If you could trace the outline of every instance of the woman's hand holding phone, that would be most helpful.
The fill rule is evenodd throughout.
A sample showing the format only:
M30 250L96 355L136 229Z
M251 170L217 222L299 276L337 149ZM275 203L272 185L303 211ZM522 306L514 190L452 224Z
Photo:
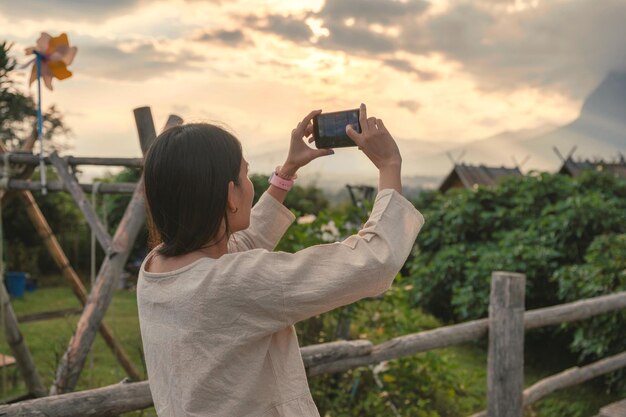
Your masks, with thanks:
M358 146L379 170L379 190L390 188L402 193L401 179L401 167L402 159L397 144L386 128L382 120L374 117L367 117L366 105L361 104L359 111L359 121L361 128L361 133L354 130L351 125L346 126L346 133ZM314 117L320 114L322 110L314 110L307 115L292 131L289 152L286 160L282 167L281 172L291 176L295 175L298 169L319 157L334 154L333 149L315 149L308 146L303 139L307 137L309 143L314 142L312 121Z
M367 117L366 106L361 103L359 120L361 127L361 133L356 132L349 124L346 128L346 133L357 145L373 163L379 170L379 190L387 188L392 188L401 193L402 192L401 177L401 167L402 159L397 144L386 128L382 120L374 117Z
M314 110L304 117L300 123L292 130L289 150L287 158L282 167L281 171L287 175L294 175L299 168L306 165L314 159L323 156L330 155L335 152L331 149L313 149L306 144L303 139L307 137L310 144L314 140L312 136L313 128L312 119L317 115L321 113L321 110Z

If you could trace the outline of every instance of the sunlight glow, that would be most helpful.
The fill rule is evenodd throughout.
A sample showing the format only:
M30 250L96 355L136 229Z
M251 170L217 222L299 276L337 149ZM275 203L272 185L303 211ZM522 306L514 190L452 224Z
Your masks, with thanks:
M481 59L492 59L503 38L515 45L522 44L529 34L516 20L489 21L480 31L474 26L463 27L464 13L445 19L459 4L448 0L430 2L430 7L404 22L364 24L361 16L342 16L345 34L331 34L320 11L326 0L290 1L286 0L212 1L163 0L141 3L105 18L14 18L0 13L0 38L15 42L14 56L23 63L23 48L31 44L41 31L66 31L79 49L73 77L44 98L45 105L56 104L66 116L75 136L76 154L108 154L139 155L132 119L132 108L148 104L161 120L174 111L188 120L216 120L231 125L251 152L283 138L310 109L341 110L367 103L373 114L383 117L394 134L401 139L464 143L506 131L567 123L577 116L581 101L560 90L520 84L508 86L485 84L470 64L481 65ZM426 32L426 20L440 18L448 32L431 39ZM512 13L541 8L539 0L516 0L508 9ZM480 44L452 44L466 31L475 30ZM503 5L493 6L475 3L475 13L505 13ZM510 62L512 75L524 72L529 62ZM365 30L372 40L360 40L355 30ZM17 87L27 89L23 72ZM406 28L415 29L415 33L405 34ZM384 42L397 42L392 49ZM380 45L370 43L382 39Z

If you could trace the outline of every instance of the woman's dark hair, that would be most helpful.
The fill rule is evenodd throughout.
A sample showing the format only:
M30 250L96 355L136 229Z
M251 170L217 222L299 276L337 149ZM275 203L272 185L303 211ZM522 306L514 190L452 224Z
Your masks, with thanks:
M239 176L242 159L242 150L240 142L231 134L218 126L204 123L196 123L172 127L159 135L146 154L144 164L144 178L149 222L151 229L151 238L163 243L158 253L167 256L178 256L206 246L209 241L223 239L229 233L226 212L229 181L233 181L236 185L240 184ZM218 236L223 221L226 225L226 235Z

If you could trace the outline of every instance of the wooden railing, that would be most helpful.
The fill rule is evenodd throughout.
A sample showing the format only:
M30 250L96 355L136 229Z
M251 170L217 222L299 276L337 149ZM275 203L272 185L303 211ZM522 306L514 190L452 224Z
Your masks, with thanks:
M525 276L521 274L505 272L493 272L489 318L443 327L431 330L397 337L375 346L367 340L341 341L303 347L301 352L309 376L339 372L358 367L476 340L489 334L487 410L471 416L508 417L521 417L523 408L557 390L581 383L604 374L626 367L626 352L606 358L583 367L575 367L544 379L523 390L523 351L525 330L581 320L617 310L626 309L626 291L560 305L528 311L524 311ZM72 416L95 417L117 415L126 412L150 407L152 403L148 382L124 382L101 388L25 401L0 407L0 416L29 416L68 417Z

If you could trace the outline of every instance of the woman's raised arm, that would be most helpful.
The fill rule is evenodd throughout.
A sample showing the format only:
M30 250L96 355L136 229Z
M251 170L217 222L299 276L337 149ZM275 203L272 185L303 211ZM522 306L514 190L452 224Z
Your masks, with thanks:
M233 288L245 288L238 293L246 298L239 300L242 308L250 318L256 321L263 332L273 332L283 327L347 304L382 293L389 287L410 253L417 235L425 220L411 203L393 189L385 189L378 194L370 218L360 231L342 242L313 246L295 253L273 252L254 250L238 255L228 278L232 283Z

